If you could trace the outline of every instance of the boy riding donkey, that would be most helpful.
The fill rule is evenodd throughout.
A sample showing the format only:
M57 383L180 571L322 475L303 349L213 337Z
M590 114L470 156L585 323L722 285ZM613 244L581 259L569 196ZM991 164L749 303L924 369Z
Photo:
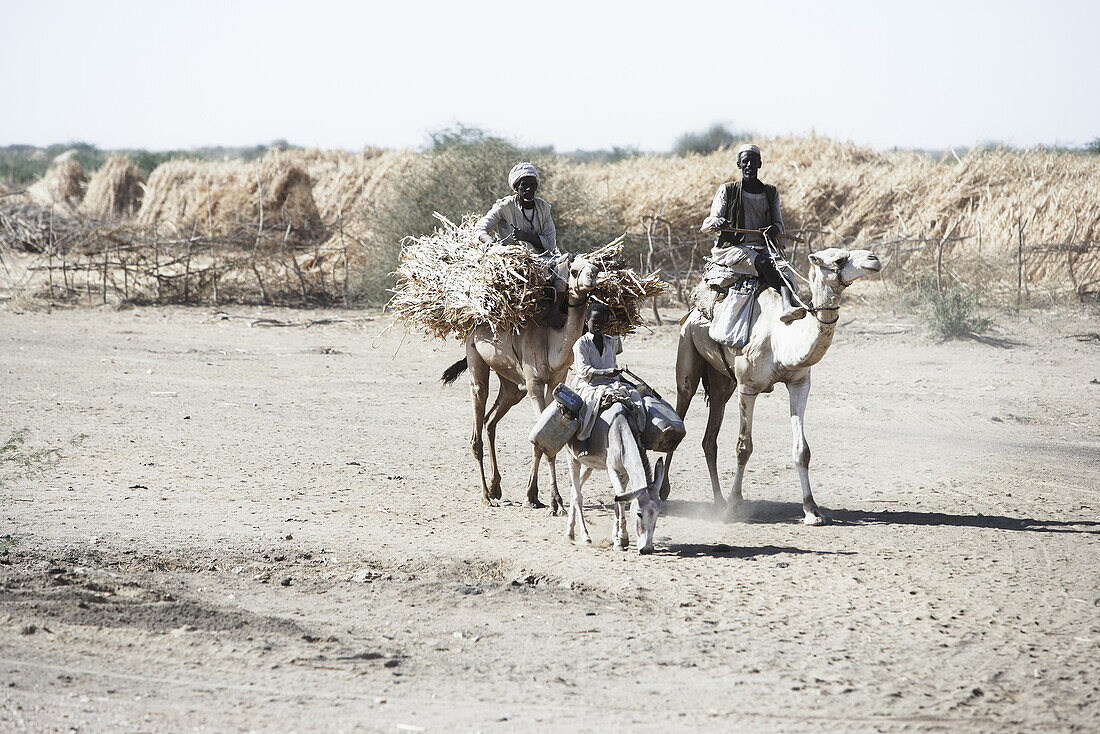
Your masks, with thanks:
M524 242L533 258L543 266L547 285L535 318L538 324L560 329L567 321L565 310L568 286L569 255L558 252L556 245L556 230L551 216L549 203L535 195L540 183L539 173L532 164L526 162L515 165L508 175L509 186L515 191L513 195L497 200L489 212L476 223L475 232L481 242L488 244L498 240L505 243Z
M804 318L806 309L797 302L789 284L776 267L768 246L769 239L774 245L778 259L783 257L775 241L785 233L777 188L759 181L758 172L762 164L759 146L744 143L738 150L737 166L742 171L742 180L721 185L714 198L709 216L704 220L701 231L719 234L704 272L704 281L714 290L724 294L729 285L748 266L755 270L763 284L778 291L782 297L784 309L780 318L784 323Z

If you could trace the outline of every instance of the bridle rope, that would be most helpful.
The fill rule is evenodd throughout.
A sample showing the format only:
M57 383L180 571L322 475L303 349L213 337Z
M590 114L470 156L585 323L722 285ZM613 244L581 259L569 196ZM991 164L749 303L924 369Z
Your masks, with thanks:
M790 289L793 297L802 307L823 325L835 325L839 320L839 306L824 306L816 307L811 304L807 304L798 294L796 284L791 281L786 274L787 269L796 276L812 287L811 281L797 272L791 263L786 260L773 241L768 235L762 232L766 245L767 253L778 273ZM831 321L825 321L817 314L822 311L831 311L836 312L836 318ZM837 275L838 280L842 287L846 288L852 284L843 282L839 268L825 267Z

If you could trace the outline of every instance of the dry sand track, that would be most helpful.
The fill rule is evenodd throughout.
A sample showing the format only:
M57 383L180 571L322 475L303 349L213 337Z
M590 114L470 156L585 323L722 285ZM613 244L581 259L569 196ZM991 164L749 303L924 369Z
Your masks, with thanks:
M715 520L699 441L706 413L700 397L693 407L653 557L571 545L564 538L564 520L521 507L533 410L522 403L501 427L506 506L483 509L468 446L468 389L439 387L436 377L462 350L408 338L394 360L399 333L372 342L385 323L377 312L326 313L233 308L224 319L211 309L0 311L0 431L29 427L33 446L57 445L77 432L89 435L51 474L0 488L0 731L298 730L399 731L1089 731L1100 714L1100 496L1100 343L1069 337L1098 331L1096 313L1074 312L1000 318L1000 344L928 342L905 316L864 309L844 312L838 339L815 373L807 416L815 496L837 522L821 529L802 526L782 389L758 402L755 445L745 490L755 522L728 525ZM624 362L671 395L676 326L667 325L628 341ZM597 537L610 538L609 484L596 476L587 494ZM360 321L291 328L249 327L259 316L301 322L326 316ZM719 443L724 481L733 476L733 415Z

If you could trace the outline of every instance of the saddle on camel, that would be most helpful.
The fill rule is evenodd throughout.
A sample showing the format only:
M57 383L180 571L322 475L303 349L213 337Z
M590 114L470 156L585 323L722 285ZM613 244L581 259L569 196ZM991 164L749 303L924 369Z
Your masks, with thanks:
M806 309L797 298L791 271L776 240L789 237L785 234L778 190L773 186L761 182L758 176L762 163L759 146L744 143L739 149L737 163L742 175L741 180L723 184L716 192L709 216L704 220L701 231L718 235L704 270L703 281L692 295L691 301L712 323L711 337L730 347L742 347L749 339L748 329L757 294L764 288L773 288L781 295L783 308L779 318L785 324L805 317Z

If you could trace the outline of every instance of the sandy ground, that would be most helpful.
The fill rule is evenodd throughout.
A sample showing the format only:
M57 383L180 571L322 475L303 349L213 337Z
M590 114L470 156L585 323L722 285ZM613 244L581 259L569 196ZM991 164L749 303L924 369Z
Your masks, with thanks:
M1096 312L1076 311L999 317L999 342L930 342L912 316L863 308L845 311L835 345L815 371L807 418L816 498L836 522L820 529L802 525L783 389L757 402L756 446L745 487L753 522L725 524L714 515L700 441L705 415L701 396L693 407L652 556L611 550L610 482L596 475L586 490L597 546L567 543L564 519L521 507L533 410L523 402L501 427L505 506L482 508L468 440L470 413L466 383L442 389L436 377L462 353L457 345L401 340L376 312L180 309L0 311L0 433L28 427L30 448L61 445L74 434L88 434L50 473L0 488L0 731L716 731L1095 731L1100 710L1100 341L1072 336L1100 331ZM624 362L671 395L677 327L667 324L628 341ZM733 477L734 415L719 443L724 482ZM260 317L304 323L327 316L355 321L283 328L250 325Z

